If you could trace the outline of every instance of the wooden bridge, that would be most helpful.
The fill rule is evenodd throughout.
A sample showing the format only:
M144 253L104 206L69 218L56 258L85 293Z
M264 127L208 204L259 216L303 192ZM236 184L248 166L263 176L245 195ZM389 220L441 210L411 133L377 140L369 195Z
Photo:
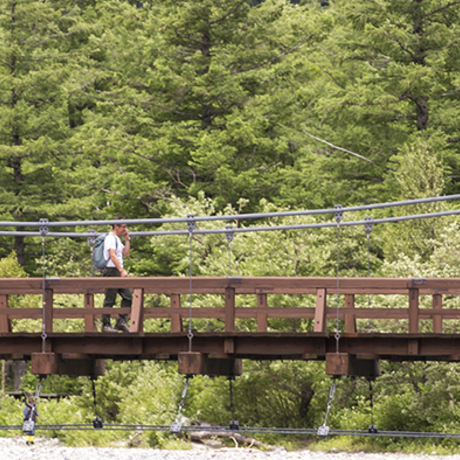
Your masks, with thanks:
M0 279L0 359L24 359L32 361L32 372L38 374L100 375L105 359L128 360L179 360L179 372L187 374L234 375L241 373L241 359L266 360L326 360L326 373L333 375L364 375L370 377L378 375L380 360L410 360L460 361L460 335L456 331L456 320L460 319L460 278L439 279L409 278L340 278L338 292L336 278L270 277L220 277L192 278L193 308L189 309L190 279L180 277L154 277L96 278L38 278ZM96 308L104 288L131 288L133 292L133 308ZM130 333L102 333L96 330L94 321L104 313L130 313ZM73 332L59 332L64 319L67 326L74 320ZM34 332L21 332L23 319L35 319L26 326ZM156 329L165 332L148 332L151 319L157 320ZM28 299L41 307L19 308ZM337 291L341 299L337 308ZM191 317L192 334L188 331Z

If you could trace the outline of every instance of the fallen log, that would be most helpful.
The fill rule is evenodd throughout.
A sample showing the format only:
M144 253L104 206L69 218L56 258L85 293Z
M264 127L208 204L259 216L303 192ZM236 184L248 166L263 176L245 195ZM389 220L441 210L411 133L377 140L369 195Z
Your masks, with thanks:
M205 443L205 440L210 439L223 438L232 439L236 448L241 444L247 445L249 447L256 447L271 450L275 450L277 446L273 446L264 443L253 438L242 434L237 431L220 431L213 429L206 430L206 428L213 428L217 426L205 422L197 421L193 424L204 428L200 431L193 431L189 432L190 438L193 441L197 441Z

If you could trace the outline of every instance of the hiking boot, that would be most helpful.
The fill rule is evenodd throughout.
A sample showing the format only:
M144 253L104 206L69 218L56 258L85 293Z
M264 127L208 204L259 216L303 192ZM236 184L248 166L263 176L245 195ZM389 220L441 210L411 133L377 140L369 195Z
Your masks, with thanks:
M126 322L123 318L119 318L116 323L115 325L115 329L116 329L123 332L124 333L129 333L129 328Z
M102 332L117 333L118 333L118 329L117 328L113 328L110 324L103 324L102 327Z

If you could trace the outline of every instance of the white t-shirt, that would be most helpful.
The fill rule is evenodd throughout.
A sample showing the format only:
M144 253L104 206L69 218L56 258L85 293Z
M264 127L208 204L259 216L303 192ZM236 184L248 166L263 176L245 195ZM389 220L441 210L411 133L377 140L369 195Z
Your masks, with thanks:
M116 267L114 263L110 258L109 253L109 249L115 249L117 258L122 268L123 266L123 252L124 246L120 238L113 233L114 232L109 232L107 236L104 241L104 258L108 259L107 267L112 268Z

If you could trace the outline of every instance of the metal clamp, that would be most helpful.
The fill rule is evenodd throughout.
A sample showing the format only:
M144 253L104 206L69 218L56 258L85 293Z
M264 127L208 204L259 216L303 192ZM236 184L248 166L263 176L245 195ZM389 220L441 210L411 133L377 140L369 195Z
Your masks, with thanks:
M336 204L338 205L334 205L334 209L336 210L335 215L336 222L339 224L342 221L343 217L343 210L342 212L343 206L340 204Z
M187 228L189 233L191 234L195 230L196 224L195 217L197 217L193 214L189 214L188 216L187 214Z
M40 225L41 224L39 228L40 232L40 236L44 237L45 236L47 235L48 231L48 226L49 220L46 218L41 218L39 221Z
M95 245L96 239L96 230L92 229L90 229L86 232L89 234L92 234L86 238L88 243L91 247Z
M372 217L368 216L363 219L366 221L366 222L364 226L366 233L368 234L373 230Z
M229 244L233 241L234 237L234 228L232 225L228 225L224 228L226 229L226 234L225 232L226 238Z

